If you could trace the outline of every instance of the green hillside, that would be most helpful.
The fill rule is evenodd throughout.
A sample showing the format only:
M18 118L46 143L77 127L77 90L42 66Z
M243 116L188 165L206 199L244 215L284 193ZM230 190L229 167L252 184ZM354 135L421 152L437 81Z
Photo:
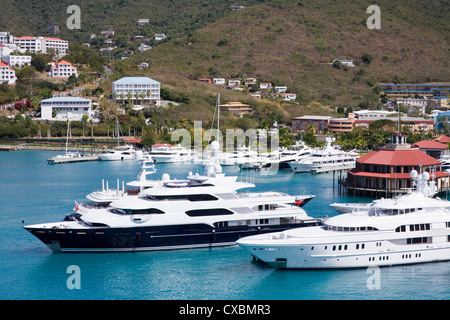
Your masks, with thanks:
M450 29L449 8L444 1L394 1L379 1L382 13L382 26L380 30L369 30L366 26L368 1L283 1L246 8L230 14L182 39L175 40L133 57L126 62L132 65L147 59L150 65L148 74L163 78L172 73L190 79L201 77L255 77L262 81L271 82L277 85L287 85L289 89L300 96L300 102L319 101L325 104L344 105L373 104L372 85L378 82L414 82L449 81L449 34ZM357 66L352 68L336 69L328 65L336 58L353 60ZM360 59L365 52L373 58L368 65Z
M181 118L210 120L218 91L224 102L237 100L251 104L256 111L254 119L228 121L259 121L265 118L288 121L290 117L306 114L334 114L333 110L322 106L365 107L375 108L380 105L376 83L383 82L450 82L449 64L450 7L447 0L395 0L377 0L381 13L381 30L369 30L365 23L369 16L365 9L374 2L361 0L284 0L274 1L248 0L238 2L246 8L232 11L229 5L238 3L228 0L166 0L150 1L138 0L94 1L80 0L76 2L81 8L82 30L69 30L64 26L69 15L64 11L74 1L28 0L11 0L4 4L0 17L0 29L11 31L15 35L31 34L36 35L44 34L49 24L61 25L60 37L73 42L86 42L88 34L111 28L124 49L134 43L134 35L151 36L155 33L166 33L167 40L142 53L136 53L123 61L114 61L112 81L120 77L144 75L162 82L162 87L175 97L188 97L180 107L172 109L162 116L174 121ZM246 78L254 77L263 82L271 82L275 85L287 85L289 91L297 94L297 104L254 99L247 93L234 92L196 81L200 77ZM357 66L337 69L329 65L335 59L353 59ZM150 18L150 26L137 27L135 21L140 18ZM139 71L137 65L146 60L151 67ZM363 61L363 55L369 58Z

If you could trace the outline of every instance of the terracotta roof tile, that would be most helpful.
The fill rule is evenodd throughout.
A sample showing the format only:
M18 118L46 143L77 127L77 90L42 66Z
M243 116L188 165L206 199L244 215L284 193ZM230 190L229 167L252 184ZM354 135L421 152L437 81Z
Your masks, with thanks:
M363 156L356 160L357 162L362 163L383 165L398 166L417 166L421 164L425 166L430 165L436 165L441 163L434 158L417 149L412 149L410 150L377 150Z

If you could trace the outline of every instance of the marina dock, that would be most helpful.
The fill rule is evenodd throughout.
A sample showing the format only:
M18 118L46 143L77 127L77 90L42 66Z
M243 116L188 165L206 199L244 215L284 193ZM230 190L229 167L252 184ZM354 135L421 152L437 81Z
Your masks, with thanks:
M59 164L64 163L81 162L92 161L96 161L100 160L98 155L83 155L85 156L71 157L66 157L64 156L60 157L56 156L47 160L49 164Z

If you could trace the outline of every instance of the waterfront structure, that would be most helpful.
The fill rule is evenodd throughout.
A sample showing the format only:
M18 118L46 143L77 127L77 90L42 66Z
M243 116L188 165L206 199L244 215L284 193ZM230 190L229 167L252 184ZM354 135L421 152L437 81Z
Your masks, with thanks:
M88 119L92 119L93 113L92 107L92 103L91 99L82 98L76 97L55 97L52 98L41 100L41 119L46 120L74 120L79 121L83 119L83 115L87 115Z
M11 68L10 67L9 65L5 63L0 61L0 83L14 84L16 82L17 78L15 72L15 70Z
M122 103L126 103L129 99L132 104L136 105L151 104L155 104L159 105L160 101L160 82L147 77L124 77L112 83L112 94L116 102Z
M37 53L41 52L45 54L48 53L53 52L57 57L61 57L67 55L68 45L68 41L63 40L58 38L46 37L40 37L25 36L21 37L14 37L14 43L23 49L31 53Z
M77 75L77 68L72 65L71 63L64 60L61 61L57 63L52 62L51 64L50 71L48 74L49 77L68 77L72 75L78 76Z
M347 178L339 181L340 186L352 194L364 196L371 196L377 198L383 197L387 198L405 193L413 187L410 172L415 169L418 172L427 172L435 179L438 192L443 192L449 190L449 174L442 171L441 162L407 143L405 135L397 134L391 135L391 142L384 147L363 156L356 160L356 168L352 169L347 172Z
M291 118L293 132L306 131L311 123L317 132L322 132L326 127L331 133L349 132L358 127L365 128L369 128L370 123L383 119L392 121L398 123L399 119L397 112L364 110L349 113L348 118L334 118L330 116L316 116L306 115L301 117ZM412 132L420 132L418 131L428 132L434 130L434 120L420 117L409 117L401 116L400 119L401 126L406 126Z

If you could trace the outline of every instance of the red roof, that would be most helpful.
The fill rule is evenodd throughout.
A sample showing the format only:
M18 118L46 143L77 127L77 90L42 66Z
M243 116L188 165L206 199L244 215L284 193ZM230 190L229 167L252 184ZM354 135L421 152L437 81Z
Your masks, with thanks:
M58 38L44 37L44 40L52 40L61 41L65 41L63 40Z
M409 150L377 150L363 156L356 160L356 161L360 163L371 164L386 165L395 166L418 166L421 164L425 166L432 165L437 165L442 163L436 159L417 149L411 149Z
M70 66L71 63L65 60L62 60L56 64L69 64Z
M442 143L446 143L450 142L450 137L446 136L447 135L443 135L436 140Z
M6 66L7 67L9 65L1 61L0 62L0 67L5 67Z
M25 39L23 40L28 39L36 39L34 37L30 36L23 36L15 39Z
M421 149L435 149L444 150L448 147L444 144L433 140L422 140L424 141L420 141L413 144L411 145L414 146L418 147Z

